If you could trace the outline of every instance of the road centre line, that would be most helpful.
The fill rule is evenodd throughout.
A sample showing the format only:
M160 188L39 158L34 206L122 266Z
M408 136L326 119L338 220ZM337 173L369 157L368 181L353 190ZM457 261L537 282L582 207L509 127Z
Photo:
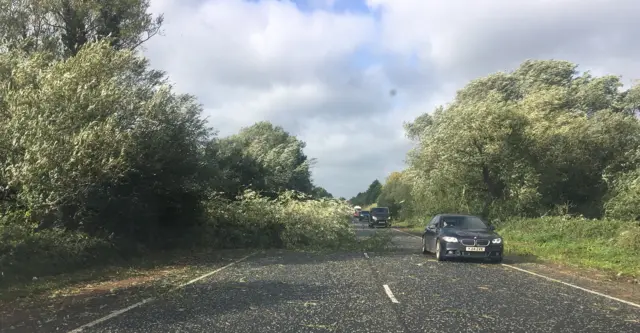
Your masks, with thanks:
M521 268L511 265L502 263L502 266L515 270L522 272L548 280L554 282L558 283L577 289L596 295L612 300L626 304L640 309L640 304L635 303L618 298L602 293L582 287L566 282L556 279L537 273ZM409 235L413 237L422 239L421 237L399 230L395 228L391 228L395 231Z
M387 284L383 285L383 286L387 295L391 300L394 303L399 303L399 302L395 297Z
M69 333L75 333L82 332L84 329L89 328L127 312L133 309L155 300L155 298L151 297L125 308L118 310L114 311L108 315L81 326L73 330L69 331ZM258 252L253 252L253 253L232 262L228 264L187 282L176 287L168 291L171 292L184 287L219 272L229 267L241 262L245 260Z

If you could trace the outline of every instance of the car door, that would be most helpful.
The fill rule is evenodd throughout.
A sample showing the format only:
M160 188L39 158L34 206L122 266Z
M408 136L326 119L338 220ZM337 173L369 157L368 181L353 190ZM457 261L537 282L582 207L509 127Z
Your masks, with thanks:
M428 251L433 251L435 247L435 239L437 235L438 230L437 226L440 219L440 215L436 215L427 225L426 227L423 235L426 246Z

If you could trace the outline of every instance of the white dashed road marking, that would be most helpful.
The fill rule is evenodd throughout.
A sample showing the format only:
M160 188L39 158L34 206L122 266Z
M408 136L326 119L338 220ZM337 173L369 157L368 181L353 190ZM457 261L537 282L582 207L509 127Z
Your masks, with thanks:
M616 301L638 308L640 308L640 304L638 304L618 298L609 295L585 288L569 283L540 274L521 268L507 264L500 264L503 266L522 272L542 278L571 287L577 289ZM406 234L412 237L419 238L421 239L421 237L393 228L392 227L392 229L398 232Z
M122 314L133 309L155 300L154 298L147 298L142 301L125 308L118 310L114 311L108 315L81 326L69 332L70 333L76 333L81 332L85 329L89 328ZM232 262L226 265L192 280L181 285L171 290L173 291L198 281L212 275L225 269L229 267L245 260L256 253L255 252Z
M399 302L395 297L387 284L383 285L383 286L387 295L391 300L394 303L399 303Z
M365 252L364 254L365 258L369 259L369 257L367 253Z

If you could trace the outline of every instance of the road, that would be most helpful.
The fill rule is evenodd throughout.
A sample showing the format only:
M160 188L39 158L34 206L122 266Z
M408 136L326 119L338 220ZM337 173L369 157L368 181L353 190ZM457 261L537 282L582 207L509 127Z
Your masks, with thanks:
M117 315L85 330L89 332L236 332L240 333L263 332L343 332L347 333L440 332L599 332L640 332L640 309L577 289L511 269L502 265L471 262L438 262L420 253L420 239L394 230L373 231L357 223L357 234L365 235L375 232L391 232L397 249L385 252L316 254L276 250L261 252L166 296Z

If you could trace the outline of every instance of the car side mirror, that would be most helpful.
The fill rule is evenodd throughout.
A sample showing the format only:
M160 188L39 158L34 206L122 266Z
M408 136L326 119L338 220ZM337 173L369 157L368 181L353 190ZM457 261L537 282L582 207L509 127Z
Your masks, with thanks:
M496 229L494 225L490 225L488 228L489 230L494 231Z

